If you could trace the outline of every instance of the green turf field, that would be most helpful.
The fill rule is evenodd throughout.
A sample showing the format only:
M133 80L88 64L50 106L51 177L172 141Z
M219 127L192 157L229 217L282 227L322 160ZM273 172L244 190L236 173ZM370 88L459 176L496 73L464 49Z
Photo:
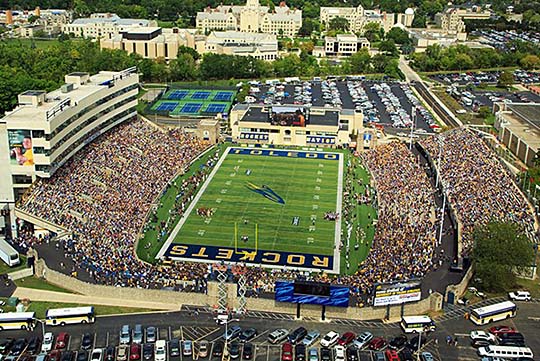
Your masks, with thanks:
M158 100L150 107L150 110L156 112L167 112L171 115L190 115L188 116L222 113L228 113L231 107L233 101L236 96L236 91L232 90L213 90L203 88L197 89L179 89L174 88L169 90ZM220 93L230 93L230 100L221 99L216 97ZM209 92L208 96L204 98L197 98L197 93L201 92ZM199 104L200 108L183 108L187 104ZM213 105L223 106L223 110L218 111L212 110ZM181 98L175 98L174 94L180 92L186 94ZM171 105L171 108L163 109L162 108L163 103Z
M336 210L339 165L341 161L320 159L294 158L250 155L228 154L225 158L195 204L176 236L173 243L249 248L250 249L332 255L334 247L336 222L324 220L325 212ZM275 194L283 199L284 204L272 200L248 188L267 186ZM210 216L197 215L197 210L202 208L213 209ZM242 240L242 236L248 236L248 241Z

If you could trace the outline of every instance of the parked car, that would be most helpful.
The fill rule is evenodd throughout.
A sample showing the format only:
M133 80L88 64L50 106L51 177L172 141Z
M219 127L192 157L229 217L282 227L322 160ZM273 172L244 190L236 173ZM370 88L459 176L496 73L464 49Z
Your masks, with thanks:
M241 342L245 342L249 341L254 338L257 334L257 330L254 328L247 328L240 334L239 339Z
M248 342L246 342L243 347L242 355L242 359L245 360L250 360L253 358L254 348L252 343Z
M346 346L351 343L355 339L356 335L352 332L346 332L337 340L338 345L345 346Z
M139 360L141 357L141 345L137 343L132 343L130 347L130 360Z
M284 361L292 361L293 359L293 346L291 343L287 342L286 342L282 345L281 356L281 360Z
M359 334L357 338L353 341L354 345L360 349L368 345L369 343L373 338L373 334L372 334L369 332L361 332L363 333Z
M333 346L337 341L339 337L339 334L333 331L331 331L327 333L320 342L321 346L324 347L328 347L326 348Z
M433 355L429 352L422 352L420 356L422 361L434 361L434 359Z
M178 338L174 338L169 341L169 356L174 357L179 356L180 354L180 342Z
M60 350L66 348L69 342L70 337L68 333L64 332L59 333L59 334L56 339L55 346L54 348L58 350Z
M408 340L407 336L403 335L400 335L395 337L389 342L388 347L395 350L402 349L400 348L404 347Z
M90 349L93 347L93 338L91 334L89 333L85 333L82 335L81 344L81 349L85 350L89 350Z
M416 361L416 359L413 354L409 349L405 347L399 353L399 354L401 361Z
M471 341L480 340L490 340L495 341L496 338L494 334L489 333L482 330L475 330L471 331L469 336L471 340Z
M81 350L77 352L77 354L76 361L88 361L89 355L88 351L84 350Z
M103 359L103 349L99 348L94 348L91 354L90 360L93 361L102 361Z
M426 338L423 336L417 335L411 339L407 345L407 347L413 351L413 352L417 350L423 346L421 345L424 345L426 341Z
M531 297L530 292L526 291L517 291L513 292L509 292L508 295L509 299L515 301L530 301L531 299Z
M143 340L143 330L142 325L138 324L136 324L133 330L132 337L132 341L133 343L142 344Z
M308 361L319 361L319 353L317 348L310 348L308 352Z
M154 345L151 343L144 343L142 349L142 355L144 360L151 360L154 356Z
M115 359L115 347L113 346L108 346L105 350L105 355L104 360L107 361L114 361Z
M26 352L30 354L30 355L34 355L37 354L40 349L41 344L41 340L40 337L36 336L32 336L29 341L26 350Z
M503 333L508 333L517 332L515 328L509 326L503 325L499 325L497 326L492 326L488 331L492 334L496 336Z
M385 352L386 357L388 361L400 361L399 355L398 354L396 350L392 349L387 349Z
M347 361L357 361L359 360L358 353L358 349L355 347L357 346L351 345L353 346L349 346L346 350L346 355Z
M192 341L190 340L184 340L182 343L182 355L185 356L191 356L193 352L192 343Z
M5 339L0 339L0 353L8 353L10 350L14 342L15 341L11 338L3 338ZM52 337L52 332L51 334L50 332L46 334L46 336L49 335ZM52 340L51 342L51 348L52 346ZM50 349L46 351L48 351L51 349L49 348Z
M128 353L129 347L126 345L119 345L118 348L116 356L116 361L126 361L128 357Z
M381 337L377 337L373 339L372 339L369 344L369 348L372 350L379 350L383 349L386 345L387 343L385 339Z
M238 342L234 341L229 346L229 350L228 348L229 354L231 359L236 359L240 357L240 345Z
M21 355L23 351L24 351L27 345L27 340L24 338L19 338L17 339L16 339L11 348L10 355L17 356Z
M166 341L164 340L157 340L155 346L155 352L154 357L155 361L166 361L167 359L167 352ZM207 355L203 356L206 357L206 356Z
M63 352L62 351L61 361L74 361L75 354L73 351L67 350Z
M304 336L303 343L304 345L309 346L313 344L320 336L320 332L316 330L312 331L309 331L305 338Z
M336 345L334 349L334 361L345 361L345 348L341 345Z
M49 361L60 361L62 352L59 350L55 350L57 349L53 350L49 353Z
M154 326L150 326L146 328L146 342L148 343L152 343L156 342L157 337L156 334L157 332L155 327Z
M385 355L384 352L378 351L380 352L375 352L373 355L373 360L376 361L386 361Z
M274 344L279 343L283 341L288 337L289 331L285 329L276 329L270 333L267 339L269 343Z
M299 327L289 334L288 338L289 342L293 344L293 345L298 343L303 340L303 339L307 334L307 329L303 327Z
M131 341L131 333L129 325L123 325L120 331L120 335L119 338L120 344L129 344Z
M328 348L323 347L322 349L321 347L321 351L320 355L321 361L330 361L331 359L331 350Z
M239 326L236 325L229 328L228 328L227 332L223 334L223 339L229 341L231 341L235 339L241 335L242 330L240 326Z
M217 357L221 357L223 354L224 345L223 341L218 341L214 343L212 351L212 356Z
M41 346L41 352L44 353L51 351L53 347L54 341L54 336L52 332L46 332L44 336L42 345Z
M300 343L295 346L295 361L305 361L306 359L306 346L302 343Z
M199 358L206 358L208 355L209 348L209 344L208 341L204 340L202 340L198 342L198 354Z

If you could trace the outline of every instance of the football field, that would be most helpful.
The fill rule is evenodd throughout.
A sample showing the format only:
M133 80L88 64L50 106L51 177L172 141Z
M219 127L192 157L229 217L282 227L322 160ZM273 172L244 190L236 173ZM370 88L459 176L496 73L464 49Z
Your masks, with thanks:
M208 261L222 261L242 262L272 266L290 266L331 270L338 266L339 260L334 246L339 240L341 225L340 217L343 164L342 154L336 153L239 148L234 147L227 149L174 230L158 256L168 256L174 259L186 259Z

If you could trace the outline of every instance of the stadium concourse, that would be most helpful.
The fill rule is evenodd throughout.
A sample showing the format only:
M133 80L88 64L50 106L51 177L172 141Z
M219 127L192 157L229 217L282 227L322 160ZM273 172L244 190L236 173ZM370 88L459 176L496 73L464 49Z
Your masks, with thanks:
M17 207L74 231L73 239L60 243L38 240L27 232L13 242L25 248L34 243L45 243L37 248L48 263L52 259L58 260L49 266L87 281L103 284L147 288L167 288L182 291L205 292L206 280L215 278L212 266L207 264L178 262L167 268L142 263L135 256L134 244L153 202L170 183L172 177L206 148L205 144L180 131L164 132L145 122L137 120L120 126L99 138L60 170L54 178L37 182ZM377 193L378 221L371 251L357 273L350 276L331 277L321 273L308 273L294 270L268 270L252 266L246 271L249 296L256 297L273 291L274 280L299 278L350 285L354 303L365 305L375 283L427 277L442 269L449 256L438 252L437 235L437 215L440 211L434 198L437 192L425 171L421 160L401 142L391 142L377 147L360 156L365 167L371 172ZM513 220L526 225L533 220L522 194L512 185L510 177L498 163L494 155L474 133L459 128L424 141L422 145L433 155L438 151L438 137L446 143L443 156L444 180L452 207L458 210L458 217L469 233L473 222L487 222L487 216L478 216L488 208L493 218L502 219L513 213ZM171 214L182 214L195 193L197 186L206 177L205 173L197 172L177 189L181 197ZM217 159L216 155L206 163L210 169ZM463 199L456 191L467 191L467 198ZM357 197L359 204L367 200L360 193ZM495 205L492 199L502 199L501 203ZM437 278L438 287L444 287Z

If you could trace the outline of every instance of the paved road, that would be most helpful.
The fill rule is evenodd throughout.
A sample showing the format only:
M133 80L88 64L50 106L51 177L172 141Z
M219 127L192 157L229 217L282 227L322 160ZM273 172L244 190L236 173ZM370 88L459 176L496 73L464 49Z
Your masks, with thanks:
M119 341L118 333L122 324L133 325L139 323L145 326L152 325L157 327L159 339L177 338L194 341L209 340L212 348L215 341L219 340L225 328L215 324L211 313L206 310L196 308L200 311L198 315L193 314L195 307L185 307L179 312L171 312L120 316L98 317L96 323L88 325L73 325L62 328L47 327L44 331L51 331L57 334L62 331L68 331L72 336L69 348L76 351L80 346L82 332L91 332L95 334L94 347L104 347L110 345L117 345ZM266 312L250 313L247 318L234 323L244 328L253 326L260 332L253 342L256 346L255 361L276 361L280 359L280 347L268 343L266 338L272 329L284 327L290 330L302 325L311 330L317 329L323 334L331 330L342 333L348 331L359 333L363 331L370 331L376 336L382 336L388 339L401 333L397 324L383 324L379 322L346 322L350 320L334 320L322 323L311 320L294 321L287 315ZM470 331L479 328L463 318L466 308L462 308L437 320L437 330L428 337L428 342L421 350L432 352L436 360L452 361L457 360L478 360L474 349L468 345L467 336ZM528 344L536 354L540 354L540 339L534 337L540 333L540 312L538 303L520 303L517 318L503 322L513 326L524 333ZM12 337L29 336L24 331L2 331L1 337ZM458 338L458 346L448 345L444 341L448 334ZM365 350L360 351L361 359L372 360L370 351ZM482 305L493 303L501 300L496 299L483 301ZM193 358L179 357L180 361L187 361ZM39 327L34 332L39 335L42 331Z

